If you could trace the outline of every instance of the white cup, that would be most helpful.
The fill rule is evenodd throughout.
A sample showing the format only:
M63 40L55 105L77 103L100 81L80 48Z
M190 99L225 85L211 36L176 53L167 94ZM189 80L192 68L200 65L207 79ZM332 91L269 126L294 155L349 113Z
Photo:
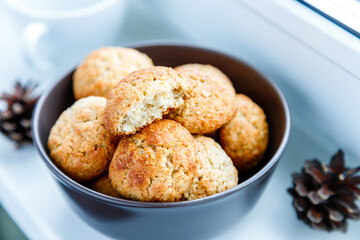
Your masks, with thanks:
M50 70L57 66L62 66L67 61L74 61L82 58L93 50L105 45L111 45L118 38L125 13L126 5L126 0L4 0L5 5L10 11L19 34L20 42L24 55L34 67L44 70Z

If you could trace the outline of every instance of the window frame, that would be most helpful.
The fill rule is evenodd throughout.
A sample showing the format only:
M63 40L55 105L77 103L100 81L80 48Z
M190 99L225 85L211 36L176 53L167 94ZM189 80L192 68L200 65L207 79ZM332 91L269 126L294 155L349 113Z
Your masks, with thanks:
M299 2L331 21L360 39L360 18L356 16L345 7L345 5L343 9L334 2L330 0L296 0ZM359 4L359 10L360 8L360 1ZM354 2L354 0L349 0Z

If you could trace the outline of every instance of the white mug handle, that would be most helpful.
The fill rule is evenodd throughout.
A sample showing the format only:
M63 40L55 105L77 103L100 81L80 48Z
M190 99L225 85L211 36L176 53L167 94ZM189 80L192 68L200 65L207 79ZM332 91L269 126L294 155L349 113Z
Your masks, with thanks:
M22 48L25 58L35 67L42 70L49 70L53 68L54 64L50 60L45 58L41 52L39 47L43 40L45 36L49 34L49 26L42 22L34 22L27 25L23 31L21 39Z

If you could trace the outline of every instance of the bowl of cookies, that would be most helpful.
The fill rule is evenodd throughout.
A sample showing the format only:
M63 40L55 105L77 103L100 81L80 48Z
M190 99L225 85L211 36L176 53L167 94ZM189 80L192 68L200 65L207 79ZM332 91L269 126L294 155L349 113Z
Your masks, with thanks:
M61 187L68 203L85 222L99 231L113 238L136 239L186 239L208 238L219 234L246 216L260 197L287 144L290 128L290 118L287 103L279 88L266 76L240 60L213 50L189 45L167 44L150 44L141 46L121 47L104 47L91 53L70 73L50 86L40 97L33 115L33 138L42 159Z

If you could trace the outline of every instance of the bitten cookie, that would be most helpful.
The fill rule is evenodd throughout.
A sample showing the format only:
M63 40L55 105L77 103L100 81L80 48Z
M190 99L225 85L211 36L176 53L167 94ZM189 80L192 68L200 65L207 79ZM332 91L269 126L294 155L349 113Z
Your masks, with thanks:
M248 97L242 94L237 94L236 99L238 109L235 117L227 124L222 127L219 132L221 144L226 153L230 156L238 170L241 171L247 170L259 163L263 156L268 144L268 126L264 112L261 108Z
M123 78L133 71L148 67L153 66L152 60L146 55L134 49L129 48L111 47L104 47L91 53L77 68L73 77L73 88L75 99L79 99L85 97L93 95L106 97L113 87Z
M199 135L194 137L195 143L195 149L197 168L197 173L195 178L188 191L184 195L185 200L191 200L206 197L226 190L236 186L238 183L238 172L234 166L232 161L228 155L224 151L219 144L209 137Z
M224 79L220 79L215 75L210 75L209 73L202 71L195 71L194 69L188 70L189 67L179 66L174 69L185 75L189 81L194 93L193 97L185 101L184 105L180 108L169 113L167 117L180 123L188 129L192 134L204 134L213 132L232 119L236 111L235 100L235 91L232 85L226 83Z
M50 156L54 162L63 172L76 181L81 182L88 181L103 174L107 170L118 141L116 137L112 136L106 129L103 124L103 110L106 103L106 99L102 97L97 97L91 96L77 101L70 107L62 113L51 130L48 140L48 147L50 151Z
M188 189L195 175L196 169L194 147L194 142L193 138L186 128L171 120L161 120L155 122L133 135L122 137L118 146L115 152L109 168L109 177L113 185L121 195L127 198L140 201L173 202L181 199L183 195Z
M111 181L108 176L109 175L105 174L100 177L93 180L88 184L89 188L100 193L110 196L118 198L120 198L120 195L118 191L114 189L114 188L111 183Z
M157 66L143 69L133 72L126 77L110 92L105 109L105 125L109 131L115 135L127 135L132 134L151 123L157 119L161 119L169 110L178 108L184 104L184 100L190 97L192 93L189 82L179 73L170 68Z

